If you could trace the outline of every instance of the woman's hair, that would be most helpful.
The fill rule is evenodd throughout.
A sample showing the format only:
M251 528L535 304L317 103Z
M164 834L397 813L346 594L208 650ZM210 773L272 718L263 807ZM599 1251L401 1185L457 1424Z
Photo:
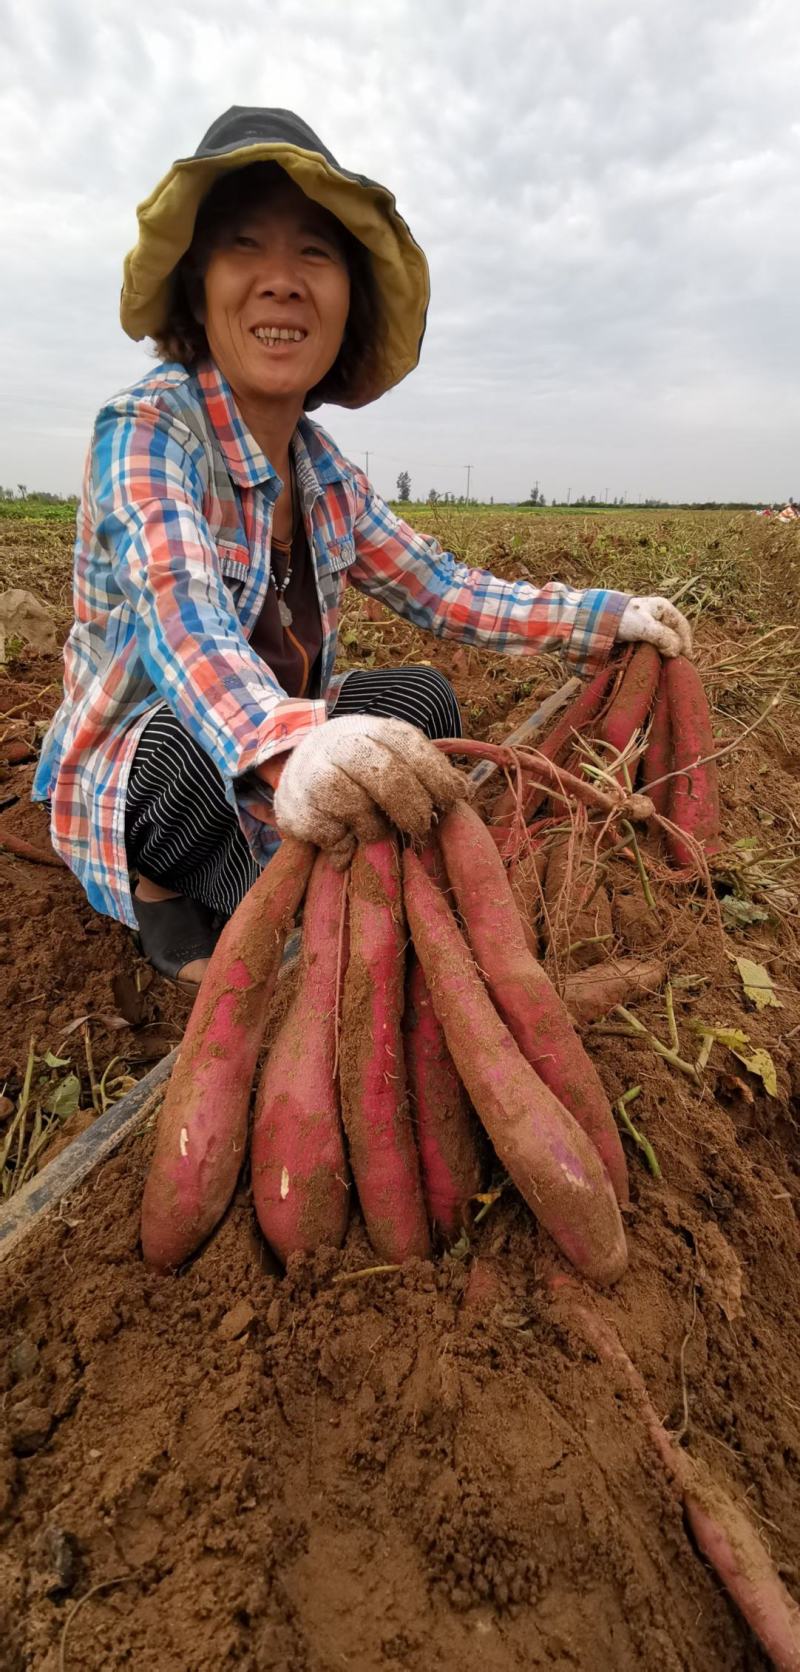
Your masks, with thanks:
M179 362L189 369L209 353L205 329L200 317L203 298L203 278L211 254L253 209L264 206L282 171L277 163L258 163L219 177L198 209L191 245L176 269L168 317L162 330L153 338L159 359ZM333 366L305 397L307 410L328 401L346 405L366 399L378 380L378 351L382 335L381 307L369 252L338 220L336 232L351 279L349 313L341 346Z

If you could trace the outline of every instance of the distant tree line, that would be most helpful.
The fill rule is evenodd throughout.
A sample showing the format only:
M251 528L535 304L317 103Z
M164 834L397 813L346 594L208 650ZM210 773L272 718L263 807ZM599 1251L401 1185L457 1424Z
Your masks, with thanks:
M45 504L78 504L78 495L62 495L42 490L29 490L25 484L19 483L16 490L0 486L0 501L18 501L33 500Z

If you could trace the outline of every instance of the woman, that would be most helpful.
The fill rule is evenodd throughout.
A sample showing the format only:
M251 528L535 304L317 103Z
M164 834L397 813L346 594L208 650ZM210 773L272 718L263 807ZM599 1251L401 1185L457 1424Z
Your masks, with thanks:
M460 793L460 780L428 739L461 733L458 706L448 682L428 668L334 674L339 603L347 580L417 625L464 643L520 654L560 649L579 673L603 663L618 640L649 639L668 655L692 649L687 622L666 600L509 582L466 567L399 520L306 412L323 401L360 407L400 381L418 362L429 295L426 261L385 188L343 169L304 123L287 111L232 108L213 125L193 157L177 163L139 210L139 241L126 261L120 318L129 336L154 338L161 364L100 410L89 455L75 546L74 624L65 649L64 699L45 741L33 796L50 802L53 844L78 877L94 907L138 928L145 955L166 975L199 981L220 927L287 832L311 840L345 863L357 838L377 834L384 814L400 828L418 830Z

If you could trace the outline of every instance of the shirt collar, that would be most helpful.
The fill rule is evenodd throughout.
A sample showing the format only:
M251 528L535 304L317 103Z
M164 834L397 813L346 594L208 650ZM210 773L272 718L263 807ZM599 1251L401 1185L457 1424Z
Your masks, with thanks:
M252 487L274 483L277 489L280 479L268 458L251 433L237 407L231 387L217 366L210 359L198 366L197 377L207 411L230 475L239 486ZM344 463L326 436L308 418L301 418L295 431L292 445L301 493L306 500L317 497L325 484L341 480L346 474Z

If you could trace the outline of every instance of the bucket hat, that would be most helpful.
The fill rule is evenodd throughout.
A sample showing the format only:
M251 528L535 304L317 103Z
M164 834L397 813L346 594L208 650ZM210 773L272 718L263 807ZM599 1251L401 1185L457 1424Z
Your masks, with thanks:
M383 338L376 355L376 373L371 387L360 389L348 404L360 406L378 397L405 377L418 364L430 292L427 260L397 209L394 196L376 181L344 169L304 121L288 110L233 106L212 124L193 156L177 160L151 194L138 207L139 239L125 259L120 315L123 328L134 341L159 334L167 323L176 269L191 243L198 206L220 175L260 162L276 161L307 196L333 214L368 250L382 306Z

